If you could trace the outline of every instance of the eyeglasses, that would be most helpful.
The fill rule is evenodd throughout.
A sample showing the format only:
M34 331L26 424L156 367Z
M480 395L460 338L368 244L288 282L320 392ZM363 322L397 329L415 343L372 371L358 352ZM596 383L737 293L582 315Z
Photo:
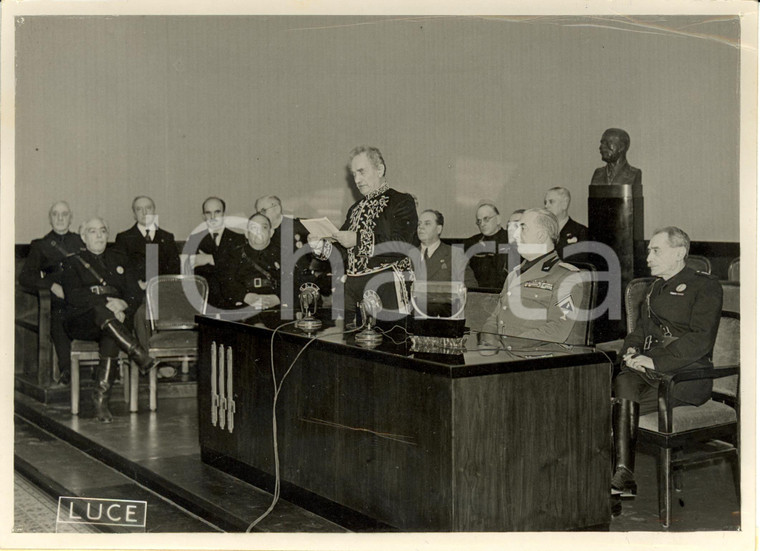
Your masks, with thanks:
M481 226L479 225L485 224L489 222L498 215L490 215L492 216L488 216L481 218L477 218L476 221L476 225Z

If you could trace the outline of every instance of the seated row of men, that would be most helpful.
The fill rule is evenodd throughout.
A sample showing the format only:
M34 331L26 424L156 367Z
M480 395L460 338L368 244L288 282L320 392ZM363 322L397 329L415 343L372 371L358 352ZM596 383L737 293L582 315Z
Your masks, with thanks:
M294 282L326 277L337 265L347 312L360 301L366 288L379 276L385 276L385 283L376 289L385 309L409 313L409 274L419 278L442 277L471 282L478 275L470 272L465 254L440 242L444 216L432 209L418 213L412 196L390 188L385 179L385 163L377 148L359 147L352 152L349 165L362 198L352 205L340 230L329 236L311 236L297 219L283 224L282 206L276 197L268 196L257 201L255 214L245 222L245 236L227 228L224 201L213 196L202 203L206 228L188 240L189 261L195 271L207 277L220 307L255 306L264 309L278 304L283 296L277 273L283 271L283 242L292 241L284 250L292 253L284 271L294 273ZM132 205L137 224L117 237L115 247L107 249L108 227L97 217L82 224L79 237L68 232L72 214L66 203L55 204L49 213L54 232L35 242L20 279L22 286L51 289L60 326L53 329L65 337L96 339L100 342L101 362L94 399L98 419L109 422L108 397L113 375L113 360L119 348L128 352L146 370L153 362L129 331L133 318L136 331L145 318L137 313L144 299L146 243L159 242L159 273L170 273L180 265L173 237L156 226L153 201L139 196ZM657 229L649 244L647 263L656 279L649 291L636 330L626 337L621 374L616 380L614 491L634 494L633 466L635 425L639 415L657 406L652 371L672 372L692 365L709 366L720 317L723 290L715 277L693 271L684 264L689 251L689 237L676 227ZM502 346L500 334L564 343L573 327L575 316L571 315L583 303L582 286L566 284L579 269L561 260L557 245L582 237L561 232L558 217L547 209L527 209L513 229L514 246L521 258L506 278L496 307L485 325L482 344L495 350ZM710 382L678 384L675 405L700 404L709 398ZM478 224L484 239L502 231L491 229L498 213L491 204L478 208ZM63 371L69 359L55 343ZM335 285L335 277L324 288Z

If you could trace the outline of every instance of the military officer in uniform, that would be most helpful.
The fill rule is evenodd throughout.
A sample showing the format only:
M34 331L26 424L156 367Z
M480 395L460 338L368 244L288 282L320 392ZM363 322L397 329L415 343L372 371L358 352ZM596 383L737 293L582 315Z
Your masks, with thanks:
M244 246L240 257L232 272L233 276L225 282L224 290L228 303L232 308L247 305L260 309L272 308L280 304L281 271L280 256L280 251L271 240L273 233L270 220L263 214L257 213L249 217L246 233L247 242Z
M60 377L58 382L66 386L70 381L70 338L66 335L63 325L65 309L64 293L61 283L61 277L63 269L63 261L66 255L79 252L84 246L79 234L69 231L72 219L72 212L67 202L61 201L53 204L49 211L49 219L52 230L42 238L32 241L29 254L25 261L19 277L19 284L25 288L37 290L49 290L51 294L51 323L50 332L58 361Z
M106 248L108 237L108 227L102 218L93 218L81 224L80 235L86 250L66 258L62 278L66 304L64 327L71 339L98 340L100 361L96 371L96 387L93 393L93 400L98 420L105 423L112 422L112 417L108 404L112 384L116 374L118 353L121 348L134 361L143 372L149 370L155 362L131 334L132 318L142 299L142 291L127 257L120 251Z
M624 339L622 371L614 380L613 424L615 448L615 472L612 480L613 492L628 496L635 495L634 465L636 437L639 415L656 411L658 399L657 382L648 375L651 371L671 373L690 366L712 367L711 356L719 325L722 306L722 288L717 277L685 267L691 241L686 233L675 227L665 227L655 231L648 245L647 263L655 280L647 292L636 328ZM674 387L675 406L699 405L711 398L712 380L682 381Z
M554 214L557 219L560 228L559 235L555 248L563 258L565 258L564 249L569 245L588 240L588 228L572 219L569 215L569 208L571 200L570 192L566 188L560 187L553 187L547 191L544 200L544 204L545 208ZM580 257L575 257L580 260Z
M329 262L320 259L313 255L310 247L304 247L307 243L308 231L298 218L284 214L281 200L276 195L267 195L257 199L255 203L256 212L262 213L270 220L273 231L270 244L280 250L280 260L284 271L298 273L309 272L314 280L320 280L319 285L320 295L327 296L331 294L330 269ZM283 237L291 241L291 246L283 245Z
M516 236L518 250L524 261L509 273L494 311L484 324L480 342L483 353L494 352L501 346L500 335L526 338L559 343L565 342L578 318L578 313L584 299L584 292L578 268L562 261L554 248L554 243L557 238L558 224L555 216L546 209L529 209L524 212Z
M591 185L641 184L641 170L628 164L626 157L627 151L630 146L630 138L627 132L621 129L611 128L605 131L600 141L599 151L606 166L597 168L592 176Z
M408 255L415 243L416 229L418 220L414 198L410 194L400 192L390 187L386 180L386 164L378 148L358 145L350 154L349 168L359 191L364 197L349 208L344 224L333 238L340 246L341 253L346 253L345 267L344 304L349 319L355 314L357 304L362 301L368 284L383 282L375 289L382 302L382 311L377 319L394 319L409 313L409 281L411 277L411 262ZM308 241L320 259L327 260L333 248L331 243L308 237ZM382 246L385 250L377 250Z

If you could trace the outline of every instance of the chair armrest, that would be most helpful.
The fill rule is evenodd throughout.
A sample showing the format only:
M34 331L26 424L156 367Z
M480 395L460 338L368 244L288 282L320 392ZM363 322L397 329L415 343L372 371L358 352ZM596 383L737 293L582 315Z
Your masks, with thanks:
M676 383L684 381L697 380L714 379L732 375L739 374L740 365L727 365L729 366L707 367L698 367L682 369L674 373L667 373L652 371L650 373L658 382L658 431L668 433L672 432L672 423L673 417L672 412L671 397Z

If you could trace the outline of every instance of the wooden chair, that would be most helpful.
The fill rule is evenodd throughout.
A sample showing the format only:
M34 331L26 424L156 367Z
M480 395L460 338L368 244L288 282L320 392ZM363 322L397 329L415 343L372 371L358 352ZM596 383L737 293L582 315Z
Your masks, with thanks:
M738 494L738 450L734 444L738 430L739 320L739 313L723 310L713 353L715 368L683 369L673 374L654 372L659 380L658 398L659 402L658 411L640 417L638 438L640 443L652 445L658 448L658 494L660 518L663 526L668 527L671 522L671 502L674 483L674 472L680 472L687 465L702 463L718 458L727 458L731 459ZM700 406L680 406L674 409L670 404L670 396L676 383L684 380L714 379L716 388L725 387L727 395L733 395L734 404L712 399ZM640 308L654 277L633 279L628 285L624 297L628 332L633 331L640 315ZM686 456L680 452L707 442L713 449Z
M670 404L670 398L674 387L678 382L702 379L720 379L735 376L738 390L739 360L739 315L725 311L721 318L720 327L715 347L721 360L729 360L729 364L717 365L713 368L687 368L671 374L654 372L659 381L658 396L658 411L640 417L638 438L641 443L654 445L659 448L658 467L658 491L660 520L665 528L671 525L671 504L674 481L674 470L720 458L726 458L731 461L737 495L740 496L739 477L739 454L737 445L739 400L737 393L735 406L711 399L699 406L681 406L674 409ZM686 455L686 450L707 442L710 448Z
M146 288L146 297L147 311L151 325L151 335L148 342L148 353L158 360L177 360L182 362L183 373L187 373L189 361L197 358L198 335L196 329L195 314L205 314L208 297L208 284L205 278L197 275L162 275L151 278ZM150 396L150 411L156 411L156 390L157 368L153 367L149 374ZM139 374L136 366L132 367L131 380L137 380ZM136 396L133 396L134 404L136 409Z
M83 363L90 365L97 365L100 360L98 342L85 340L73 339L71 346L71 379L70 383L71 401L71 413L77 416L79 412L80 392L80 367ZM127 376L128 371L125 367L126 357L123 353L119 353L119 361L124 398L125 402L129 403L131 393L136 394L136 388L132 389Z
M691 268L695 270L700 271L707 273L712 273L712 268L710 260L706 257L699 255L693 255L689 254L686 259L686 265Z
M738 283L740 280L740 257L736 257L729 264L727 277L729 281L736 282Z

